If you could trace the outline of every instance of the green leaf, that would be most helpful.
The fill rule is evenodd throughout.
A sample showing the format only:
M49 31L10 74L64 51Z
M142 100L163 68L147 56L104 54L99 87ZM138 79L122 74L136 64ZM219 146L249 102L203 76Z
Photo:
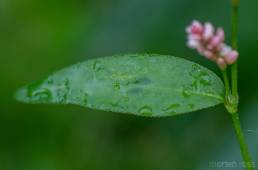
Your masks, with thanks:
M143 116L152 116L156 117L165 116L169 116L189 112L216 105L223 102L224 90L222 80L209 70L197 64L184 59L170 56L156 55L145 55L128 55L108 57L89 60L64 69L55 73L44 80L36 82L17 91L16 96L17 100L28 103L74 104L94 109L116 112L127 113Z

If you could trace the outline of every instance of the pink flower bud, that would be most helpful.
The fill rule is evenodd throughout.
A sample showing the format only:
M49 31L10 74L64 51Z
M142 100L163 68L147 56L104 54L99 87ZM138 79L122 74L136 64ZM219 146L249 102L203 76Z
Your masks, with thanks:
M187 43L187 46L190 48L194 49L198 48L199 44L200 45L198 41L194 39L189 39Z
M214 34L214 28L212 24L208 22L206 24L205 22L203 36L204 40L206 40L206 41L210 39Z
M203 30L203 27L200 22L196 21L193 21L192 26L192 30L191 30L193 34L201 34Z
M186 32L190 34L202 34L203 30L203 27L199 21L194 20L190 26L188 28L187 26Z
M220 37L218 36L213 36L209 42L207 46L207 48L211 50L216 47L220 45L221 41Z
M239 55L237 51L233 50L231 51L224 57L226 61L227 64L233 64L237 59Z
M218 28L216 32L216 36L219 37L221 44L225 39L225 34L223 29L222 28Z
M227 66L227 65L224 59L220 57L218 58L217 58L216 62L219 67L221 70L225 70Z
M224 57L225 56L229 54L232 50L231 47L227 46L226 44L222 44L220 52L220 55Z
M202 52L204 53L203 54L207 59L214 60L214 54L210 51L206 50Z

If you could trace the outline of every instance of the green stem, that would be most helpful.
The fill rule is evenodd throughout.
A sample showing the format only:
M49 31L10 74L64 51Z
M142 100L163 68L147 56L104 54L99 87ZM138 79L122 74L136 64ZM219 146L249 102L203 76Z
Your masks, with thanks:
M231 92L230 91L230 87L229 80L228 76L227 69L226 70L222 70L222 74L225 86L225 92L226 90L225 95L225 96L229 96Z
M248 150L248 147L246 143L245 142L244 136L243 133L239 119L238 113L236 113L231 115L232 117L232 119L234 127L236 133L237 139L239 143L241 151L244 161L246 169L247 170L254 170L254 161L253 163L250 155L250 154Z
M241 0L232 0L232 19L231 24L232 26L231 30L232 36L231 34L232 42L232 46L236 51L238 47L238 17L239 1ZM232 95L238 99L238 79L237 62L235 62L231 67L231 75L232 91Z
M246 168L248 170L254 170L253 164L250 154L248 150L248 146L246 145L243 133L239 119L239 116L237 111L239 101L238 94L238 79L237 62L231 66L231 83L232 87L230 92L230 90L228 90L227 84L229 84L227 79L227 72L222 74L224 78L226 89L226 94L225 105L231 115L234 127L238 141ZM239 4L240 0L231 0L232 2L232 47L237 50L237 45L238 41L237 37L238 31L238 12Z

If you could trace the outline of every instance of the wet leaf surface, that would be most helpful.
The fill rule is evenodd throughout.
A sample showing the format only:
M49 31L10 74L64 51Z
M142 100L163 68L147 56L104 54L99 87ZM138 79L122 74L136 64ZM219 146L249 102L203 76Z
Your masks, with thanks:
M126 113L130 113L135 115L156 117L169 116L185 113L216 105L223 102L224 87L222 81L214 73L203 67L197 64L184 59L170 56L158 55L143 55L134 54L130 55L126 55L100 58L91 60L76 64L50 75L47 79L33 83L17 91L16 96L17 100L27 103L34 103L73 104L99 110Z

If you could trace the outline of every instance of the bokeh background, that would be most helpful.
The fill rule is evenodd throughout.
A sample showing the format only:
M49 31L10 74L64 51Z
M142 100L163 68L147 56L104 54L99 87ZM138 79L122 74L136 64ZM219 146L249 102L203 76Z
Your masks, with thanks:
M230 43L230 17L231 13L229 0L217 0L213 1L201 0L68 0L0 0L0 7L0 154L0 170L7 170L154 170L186 170L229 169L224 166L211 166L213 162L228 161L241 161L241 157L231 124L229 116L221 106L170 118L145 118L113 113L100 112L74 106L36 105L27 105L16 102L13 98L14 91L19 87L44 77L57 70L75 63L92 58L127 53L157 53L174 55L192 60L210 68L219 74L218 69L213 65L185 46L186 39L184 30L193 18L203 21L210 21L219 26L223 26L227 34L227 42ZM241 2L240 12L239 45L241 55L239 69L240 93L241 97L240 114L247 141L250 146L253 159L258 162L258 19L258 0L249 0ZM239 166L231 169L244 169Z

